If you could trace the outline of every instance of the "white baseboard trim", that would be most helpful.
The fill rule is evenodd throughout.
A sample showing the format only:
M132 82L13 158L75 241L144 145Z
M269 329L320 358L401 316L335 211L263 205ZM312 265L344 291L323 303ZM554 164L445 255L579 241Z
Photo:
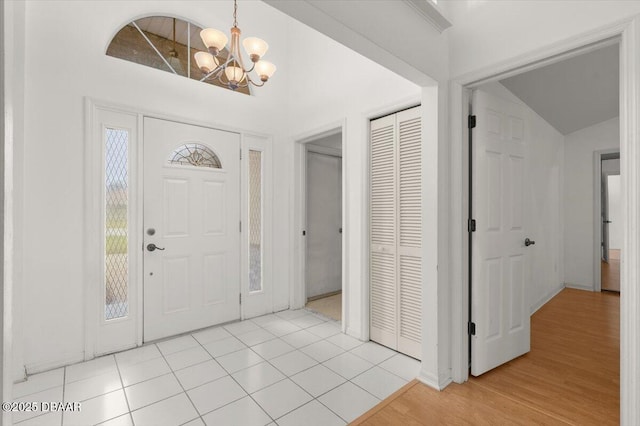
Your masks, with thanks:
M421 371L417 379L417 380L426 385L436 390L440 391L447 387L454 380L449 376L441 378L434 377L432 374Z
M362 339L362 334L360 329L355 329L351 327L347 327L345 331L346 334L357 339L361 341L364 341L363 337Z
M566 284L561 282L559 285L544 296L537 302L531 307L531 315L532 315L565 288Z
M73 364L85 361L84 356L84 352L78 352L74 353L66 354L62 357L52 361L47 361L31 363L25 365L27 375L30 375L51 370Z
M589 285L582 284L570 283L566 282L568 283L564 283L565 287L568 288L576 289L580 290L591 291L593 292L594 290L593 284Z

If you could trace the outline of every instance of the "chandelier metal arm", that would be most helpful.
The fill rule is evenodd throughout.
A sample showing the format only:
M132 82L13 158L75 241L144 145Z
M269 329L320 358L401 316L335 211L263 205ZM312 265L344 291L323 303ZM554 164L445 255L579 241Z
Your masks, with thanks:
M237 1L234 0L233 26L230 30L231 38L229 45L227 58L223 64L218 64L217 56L224 48L228 40L222 32L212 29L202 30L201 36L205 45L208 49L208 53L198 52L195 56L197 62L204 75L200 81L204 81L211 78L216 80L234 90L240 87L246 87L250 84L260 88L272 76L276 69L272 63L260 59L268 49L267 43L256 37L250 37L244 40L244 46L251 60L250 68L245 67L243 56L240 46L241 31L237 23ZM249 74L255 70L259 74L260 84L253 81ZM215 69L210 68L215 64Z

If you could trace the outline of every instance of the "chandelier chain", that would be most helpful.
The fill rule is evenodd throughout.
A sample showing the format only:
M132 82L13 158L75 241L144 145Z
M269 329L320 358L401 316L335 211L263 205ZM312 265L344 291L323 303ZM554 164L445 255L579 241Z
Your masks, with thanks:
M234 10L233 14L234 22L234 27L237 27L237 0L234 0Z

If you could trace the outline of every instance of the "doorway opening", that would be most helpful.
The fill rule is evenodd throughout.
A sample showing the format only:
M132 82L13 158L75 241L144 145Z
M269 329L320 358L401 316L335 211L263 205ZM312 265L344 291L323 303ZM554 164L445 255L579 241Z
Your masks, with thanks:
M600 238L597 245L599 249L599 259L593 262L600 269L593 272L600 277L600 290L620 293L620 263L622 242L621 199L620 152L601 152L596 154L596 160L600 167L596 171L600 178L596 185L594 197L596 204L594 211L599 212L600 221L595 225L600 228L597 234ZM595 290L599 290L597 284Z
M342 147L342 132L340 131L305 143L305 236L305 304L308 309L337 321L342 321Z
M607 231L608 199L601 202L600 187L594 195L594 183L602 185L606 197L609 183L609 175L613 175L611 191L621 199L619 163L620 142L619 79L619 42L608 40L602 43L548 64L473 85L473 102L469 107L476 120L470 120L469 130L473 135L473 143L468 152L469 163L473 165L469 188L474 215L469 227L471 238L471 269L470 316L471 374L477 376L523 355L510 366L534 356L554 349L543 344L539 330L530 330L530 316L561 292L563 297L580 294L563 290L566 286L593 292L600 281L600 262L609 256ZM599 169L608 167L598 155L598 169L590 165L600 150L616 148L618 168L605 176ZM620 390L617 382L613 383L601 392L616 401ZM580 375L570 380L587 380ZM571 101L571 108L561 104ZM597 258L591 254L597 249Z

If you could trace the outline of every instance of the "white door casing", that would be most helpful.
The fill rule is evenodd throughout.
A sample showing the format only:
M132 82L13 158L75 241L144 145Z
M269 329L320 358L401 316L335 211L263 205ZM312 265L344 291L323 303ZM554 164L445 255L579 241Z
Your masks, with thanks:
M473 106L477 127L473 129L472 158L473 165L472 180L472 192L473 214L477 226L472 238L472 321L475 325L475 334L471 339L471 374L477 376L530 350L530 323L529 308L525 304L529 273L529 253L535 246L525 247L524 241L527 236L527 192L527 138L525 117L520 106L477 89L474 93Z
M87 108L92 121L92 144L87 150L87 161L91 166L92 174L89 186L91 190L87 195L88 211L92 212L91 220L87 220L86 262L90 271L89 282L101 283L98 287L89 286L87 292L87 313L90 318L96 315L97 328L87 327L86 360L95 356L135 347L139 339L138 330L139 309L138 298L140 263L138 229L139 225L138 214L140 210L137 202L139 177L136 165L139 157L138 126L138 118L136 114L87 104ZM126 311L114 318L108 320L106 300L107 275L111 273L107 271L107 250L105 244L107 230L104 225L109 223L105 210L107 194L105 184L108 169L106 149L108 129L124 132L127 146L124 155L128 178L127 187L126 227L121 230L126 237L127 245L125 280L122 290L125 295Z
M306 196L307 200L306 253L306 294L308 298L340 290L342 285L341 267L342 255L341 220L342 216L341 195L341 158L337 156L318 153L307 151L307 187Z
M239 264L240 246L240 158L240 135L236 133L145 117L144 126L144 340L149 341L240 318L240 268ZM218 168L170 163L173 153L185 144L199 144L213 151L222 165ZM153 244L165 250L148 251L148 244ZM197 154L194 161L201 160Z

